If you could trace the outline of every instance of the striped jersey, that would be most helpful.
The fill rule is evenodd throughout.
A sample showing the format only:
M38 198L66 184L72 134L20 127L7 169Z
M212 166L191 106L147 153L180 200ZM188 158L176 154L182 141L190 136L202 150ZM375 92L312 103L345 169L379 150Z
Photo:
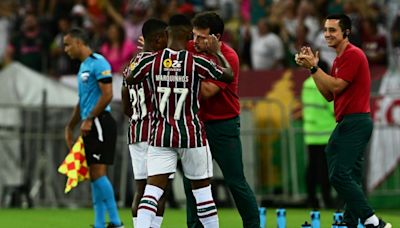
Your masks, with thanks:
M197 56L185 50L175 51L167 48L143 59L138 63L131 74L133 83L137 83L149 78L151 88L154 95L154 111L152 117L152 129L149 143L153 146L163 147L184 148L192 148L206 146L206 136L204 127L198 116L198 112L200 107L199 98L201 80L206 78L219 79L222 77L222 69L213 62L200 56Z
M130 101L132 105L132 109L133 113L129 120L130 124L128 130L128 144L133 144L137 142L148 142L150 133L151 122L149 118L152 107L152 94L149 87L149 80L147 79L137 84L131 85L127 85L126 79L131 73L139 61L143 58L152 54L152 52L141 52L136 55L136 57L132 58L129 65L124 69L123 74L123 86L127 87L129 91Z

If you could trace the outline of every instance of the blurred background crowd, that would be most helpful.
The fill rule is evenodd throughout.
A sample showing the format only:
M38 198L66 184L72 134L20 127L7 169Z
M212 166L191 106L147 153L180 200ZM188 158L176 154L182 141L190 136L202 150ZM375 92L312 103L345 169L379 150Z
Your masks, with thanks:
M224 18L226 27L223 40L232 46L239 54L242 70L268 70L295 67L294 55L301 46L308 45L320 51L322 59L331 64L335 55L334 50L327 47L323 35L323 20L327 14L344 12L351 17L354 24L350 38L352 43L362 48L365 52L371 65L387 65L387 46L400 47L400 13L392 26L387 30L385 1L381 0L206 0L15 0L1 0L0 5L0 66L4 66L12 61L18 61L30 68L55 78L76 73L79 64L70 60L63 51L63 34L74 26L82 27L90 32L92 46L95 51L104 55L111 63L114 73L120 73L131 57L138 51L137 42L143 23L147 18L154 17L167 21L172 14L179 13L192 17L198 12L209 10L215 10ZM387 38L390 34L392 43L388 45Z

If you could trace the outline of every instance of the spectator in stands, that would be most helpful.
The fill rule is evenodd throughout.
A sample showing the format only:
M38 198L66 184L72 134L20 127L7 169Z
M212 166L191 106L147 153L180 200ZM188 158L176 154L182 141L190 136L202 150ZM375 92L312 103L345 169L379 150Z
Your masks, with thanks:
M105 42L101 45L100 50L104 57L108 60L111 65L113 73L122 73L123 68L128 64L131 58L137 51L137 46L130 39L126 38L124 29L115 23L111 23L108 27Z
M284 50L283 43L281 39L277 34L279 34L279 26L275 24L270 23L266 17L258 21L257 27L251 27L251 36L252 40L251 46L251 50L252 68L256 70L262 70L277 69L283 66L282 63L284 56Z
M124 16L118 11L112 5L109 0L104 0L103 4L103 8L114 21L114 22L125 29L126 35L132 42L136 42L142 34L141 33L142 27L144 23L147 18L149 3L148 1L140 0L133 1L128 10L128 14Z
M3 2L2 0L0 3L0 70L3 64L4 65L9 62L9 59L7 59L7 53L6 55L9 37L10 25L10 18L9 18L12 14L12 6L11 2L7 1Z
M370 66L379 65L385 65L387 62L387 57L386 52L387 54L386 36L378 31L378 25L375 19L371 18L366 18L361 21L361 45L362 49L365 53L368 59Z
M58 25L58 33L54 39L51 45L50 50L51 59L50 74L58 78L64 75L71 75L78 71L79 67L79 62L72 60L68 56L63 50L64 46L63 42L63 38L66 34L71 28L71 22L70 17L64 16L59 19L57 23Z
M41 31L36 15L29 13L23 18L23 22L21 26L21 31L14 36L11 40L11 47L10 54L13 59L20 62L30 68L39 72L47 72L48 66L48 57L50 42L51 42L50 37L47 33Z

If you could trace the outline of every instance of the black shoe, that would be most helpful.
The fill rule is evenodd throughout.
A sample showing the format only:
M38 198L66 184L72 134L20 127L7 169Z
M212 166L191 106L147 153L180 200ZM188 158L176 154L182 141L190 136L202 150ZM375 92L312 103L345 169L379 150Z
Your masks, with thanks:
M110 223L109 223L106 228L124 228L124 226L122 222L120 225L117 225Z
M379 225L375 226L371 224L366 225L365 228L392 228L392 225L389 223L385 223L383 220L379 219Z

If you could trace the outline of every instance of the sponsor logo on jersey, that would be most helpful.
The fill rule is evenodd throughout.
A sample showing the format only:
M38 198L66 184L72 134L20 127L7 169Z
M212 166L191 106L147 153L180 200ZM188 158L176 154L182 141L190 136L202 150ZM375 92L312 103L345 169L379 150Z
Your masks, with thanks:
M135 62L131 62L131 64L129 66L129 70L132 71L133 71L136 65L136 63Z
M175 60L171 60L170 58L163 60L164 71L172 71L174 72L181 71L182 66L182 62L184 61Z
M110 75L111 75L111 70L104 70L106 71L102 71L101 73L103 76Z
M80 76L82 81L83 82L87 82L90 75L90 73L88 72L82 72Z

